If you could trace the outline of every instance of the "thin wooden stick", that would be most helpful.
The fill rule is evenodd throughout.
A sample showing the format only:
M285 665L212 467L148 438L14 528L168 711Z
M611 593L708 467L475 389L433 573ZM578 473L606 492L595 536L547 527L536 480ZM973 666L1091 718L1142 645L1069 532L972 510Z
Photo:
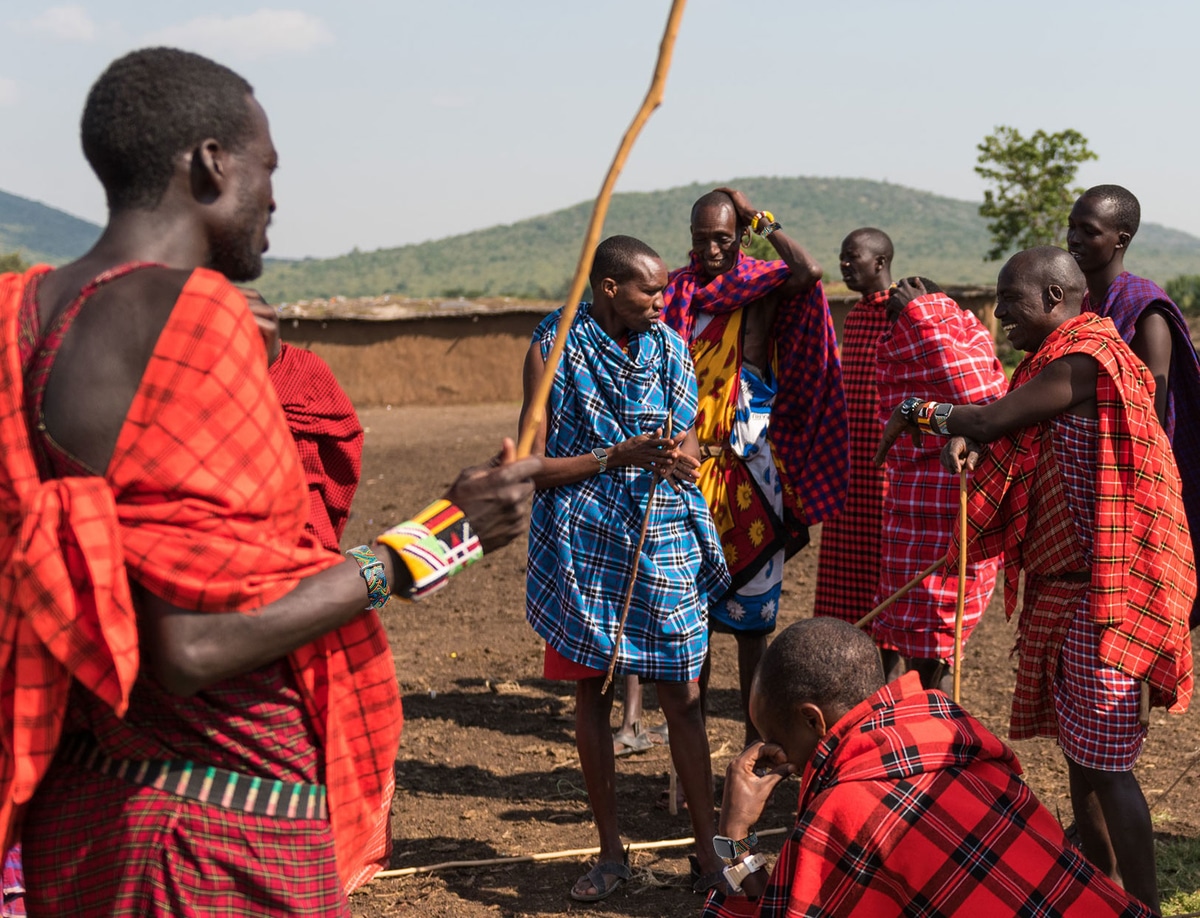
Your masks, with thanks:
M572 849L528 855L475 860L453 861L430 865L388 870L383 871L375 875L375 879L387 879L404 877L446 869L455 869L494 866L545 861L559 859L596 856L602 851L598 846L589 848ZM654 850L673 847L685 847L695 843L695 837L682 838L647 842L635 842L627 846L629 850ZM792 831L792 826L763 830L756 833L759 838L783 834Z
M942 557L928 566L893 594L884 600L872 610L855 623L856 627L863 628L871 622L876 616L896 602L919 584L939 567L946 563L948 555L943 555Z
M955 703L961 703L962 648L963 644L962 636L965 607L968 525L968 488L967 469L965 463L960 474L960 495L959 547L958 582L957 600L954 629L954 650L953 699Z
M629 611L638 573L638 565L646 537L656 489L661 477L656 473L650 484L646 507L643 517L638 541L635 550L629 579L624 596L623 605L613 650L605 680L602 686L602 695L607 692L612 682L619 654L620 644ZM668 412L666 428L666 438L670 439L673 434L673 415Z
M662 102L674 45L687 0L673 0L660 48L653 79L642 105L624 135L595 202L580 256L551 349L547 356L544 372L531 400L524 428L521 432L517 448L517 457L529 456L537 432L545 416L545 407L565 345L568 332L574 319L592 264L594 251L598 243L615 183L642 128L653 112Z

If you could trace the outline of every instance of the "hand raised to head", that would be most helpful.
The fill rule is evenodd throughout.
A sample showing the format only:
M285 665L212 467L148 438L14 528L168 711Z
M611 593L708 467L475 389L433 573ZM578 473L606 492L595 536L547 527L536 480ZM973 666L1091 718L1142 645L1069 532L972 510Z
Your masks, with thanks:
M727 187L720 187L713 190L728 195L732 200L737 216L739 225L749 225L758 211L750 203L745 194L735 189Z
M775 744L758 741L751 744L729 764L726 773L721 814L721 826L730 837L744 837L761 817L771 793L784 778L796 773L796 767L788 761L783 748Z

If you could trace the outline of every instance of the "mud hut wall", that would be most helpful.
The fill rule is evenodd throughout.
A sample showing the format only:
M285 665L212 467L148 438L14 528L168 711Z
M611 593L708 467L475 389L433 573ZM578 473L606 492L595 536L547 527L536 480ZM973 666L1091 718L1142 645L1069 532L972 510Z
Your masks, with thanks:
M429 404L438 405L520 402L522 395L522 366L533 332L542 316L534 312L454 317L436 317L390 321L284 319L281 330L284 341L311 350L325 360L356 406Z
M425 317L401 320L319 319L284 318L281 331L284 341L312 350L326 361L356 406L425 404L430 405L477 404L520 401L522 393L521 371L533 331L544 315L536 312ZM960 304L975 311L996 334L992 317L993 294L989 291L956 294ZM857 297L832 297L829 304L840 341L845 318Z

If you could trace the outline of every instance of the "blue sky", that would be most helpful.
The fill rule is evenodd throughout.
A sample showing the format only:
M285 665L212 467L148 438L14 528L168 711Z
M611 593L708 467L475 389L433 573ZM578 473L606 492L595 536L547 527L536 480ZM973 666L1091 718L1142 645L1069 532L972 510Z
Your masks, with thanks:
M136 0L85 0L70 5L26 1L0 10L0 114L8 128L0 148L0 188L103 223L104 199L78 148L78 121L88 86L113 57L146 44L170 44L206 53L246 75L264 103L281 156L272 254L323 256L421 241L545 213L594 196L619 139L649 84L669 0L343 0L339 4L279 0L277 7L213 0L204 5ZM984 187L974 174L975 144L998 125L1084 132L1101 159L1080 169L1081 184L1123 183L1141 198L1144 219L1200 234L1194 163L1200 144L1194 48L1200 29L1200 4L1183 0L1053 0L980 3L973 0L791 0L758 4L690 0L664 104L645 128L617 190L646 190L753 175L814 175L876 178L974 201ZM778 215L802 237L803 214Z

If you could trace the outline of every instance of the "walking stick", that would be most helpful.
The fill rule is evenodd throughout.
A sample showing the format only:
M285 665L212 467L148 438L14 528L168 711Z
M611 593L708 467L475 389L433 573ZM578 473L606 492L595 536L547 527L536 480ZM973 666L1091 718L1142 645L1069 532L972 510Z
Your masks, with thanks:
M641 525L639 537L635 550L629 579L626 589L612 656L602 688L602 695L607 692L612 682L616 664L618 659L620 643L631 604L632 594L637 580L638 564L646 537L656 489L661 477L656 472L650 484L646 506ZM666 438L672 438L673 422L673 414L667 413Z
M965 463L960 474L960 509L959 542L958 585L954 632L954 647L953 702L961 703L962 641L962 633L965 608L966 575L967 559L968 487L967 470Z
M660 48L652 83L641 106L623 137L595 202L580 256L551 349L547 356L545 370L534 393L517 448L517 457L529 456L537 430L544 419L546 404L566 342L567 335L575 316L586 283L616 180L642 128L653 112L662 103L666 79L669 73L675 40L687 0L673 0Z

